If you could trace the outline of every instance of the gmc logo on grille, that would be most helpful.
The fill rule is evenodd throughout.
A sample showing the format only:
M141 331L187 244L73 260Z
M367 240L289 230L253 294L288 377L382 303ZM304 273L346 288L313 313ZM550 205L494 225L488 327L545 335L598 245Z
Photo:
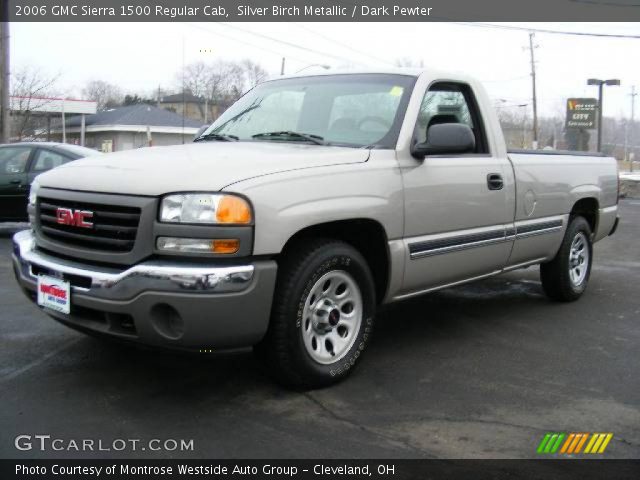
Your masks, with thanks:
M83 228L89 228L93 227L93 223L87 220L93 218L93 212L82 210L76 210L65 208L57 208L56 212L57 224L72 226Z

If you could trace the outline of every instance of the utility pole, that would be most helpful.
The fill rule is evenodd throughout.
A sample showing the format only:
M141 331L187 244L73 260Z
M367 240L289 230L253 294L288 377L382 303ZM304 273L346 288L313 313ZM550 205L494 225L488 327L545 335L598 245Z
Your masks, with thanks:
M285 71L285 57L282 58L281 67L281 71L280 75L284 75Z
M630 172L633 172L633 162L635 154L634 153L635 149L634 144L634 131L635 123L634 125L635 103L635 97L638 95L635 90L635 86L631 86L631 111L630 134L630 143L632 152L629 159Z
M182 41L182 133L181 138L182 136L182 144L185 144L185 137L184 135L185 125L186 106L185 95L185 39L183 34Z
M538 131L537 108L536 78L534 49L538 47L533 44L535 33L531 32L529 35L529 41L530 59L531 67L532 89L532 96L533 118L533 149L538 149Z
M9 100L10 90L10 35L8 18L9 8L7 1L2 1L0 16L2 17L2 22L0 22L0 106L1 113L0 118L0 143L8 143L10 140L10 123L9 114L10 104Z

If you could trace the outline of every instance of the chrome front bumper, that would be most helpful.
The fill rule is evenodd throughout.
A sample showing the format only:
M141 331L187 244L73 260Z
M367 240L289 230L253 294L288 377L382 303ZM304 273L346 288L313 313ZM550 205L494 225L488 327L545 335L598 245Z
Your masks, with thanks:
M71 313L67 315L45 309L46 313L69 326L83 330L91 330L149 344L190 348L232 348L252 345L259 341L267 330L277 268L273 260L252 262L245 265L204 266L190 262L154 260L140 263L125 269L99 267L57 257L37 249L33 232L27 229L13 236L13 261L16 278L27 295L35 302L38 275L48 275L69 281L71 285ZM122 328L121 321L126 317L132 328Z
M58 258L36 250L34 237L32 231L27 230L16 233L13 239L15 256L19 261L21 273L36 280L38 275L34 271L34 267L42 271L49 271L56 276L80 277L86 280L80 285L71 285L74 292L91 292L92 296L108 299L130 298L139 293L147 290L220 293L237 292L246 289L253 279L255 267L250 265L223 267L205 267L186 263L149 261L136 265L125 270L119 270L111 268L100 268Z

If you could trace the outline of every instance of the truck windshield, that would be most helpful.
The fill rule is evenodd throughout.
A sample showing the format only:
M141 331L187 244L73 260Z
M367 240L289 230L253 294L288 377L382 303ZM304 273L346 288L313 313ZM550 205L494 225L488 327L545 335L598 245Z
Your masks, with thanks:
M255 87L234 104L203 133L201 139L213 139L234 137L241 141L268 141L314 143L355 147L394 148L409 98L415 82L415 77L396 74L343 74L303 77L269 81Z

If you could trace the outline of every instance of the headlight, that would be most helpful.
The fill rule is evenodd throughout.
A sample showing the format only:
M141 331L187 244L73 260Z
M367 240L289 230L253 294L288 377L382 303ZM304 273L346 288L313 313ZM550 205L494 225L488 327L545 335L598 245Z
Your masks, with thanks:
M37 198L37 194L40 186L36 179L35 181L34 179L30 187L29 200L28 202L30 206L35 206Z
M166 196L162 200L160 210L160 218L161 222L182 223L227 224L250 224L252 219L251 208L247 201L240 197L232 195L212 194L204 193L200 194L174 194Z

